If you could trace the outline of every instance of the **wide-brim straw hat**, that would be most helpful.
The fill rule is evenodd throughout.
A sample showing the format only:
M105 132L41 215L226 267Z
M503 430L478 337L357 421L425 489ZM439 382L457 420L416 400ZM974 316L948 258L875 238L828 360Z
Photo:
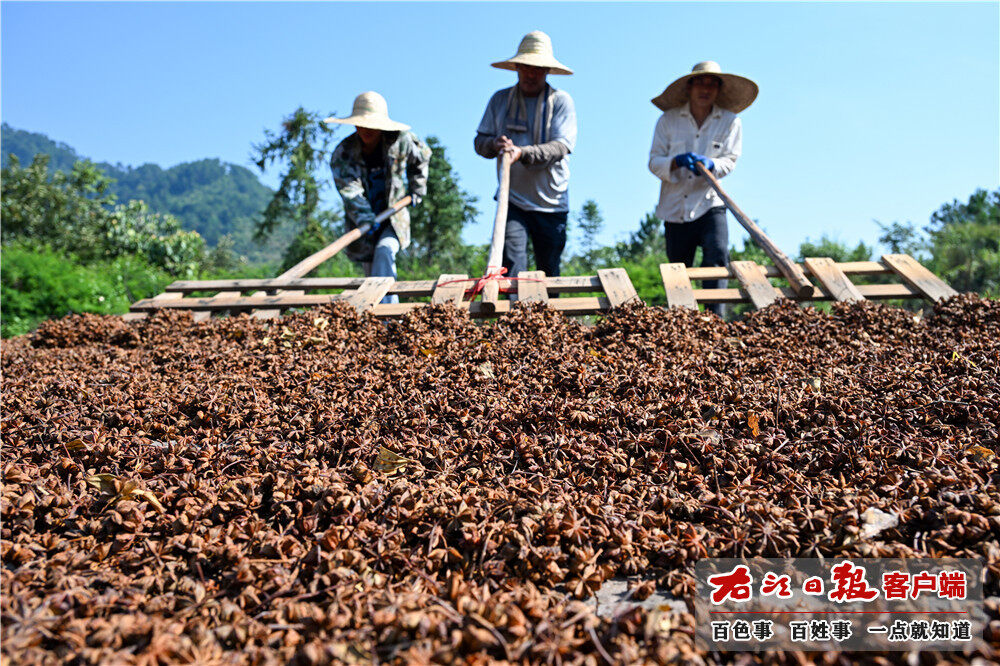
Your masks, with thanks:
M350 125L372 129L388 131L402 131L409 130L410 126L389 119L386 100L379 94L373 91L368 91L357 96L354 101L351 116L344 118L331 117L324 119L324 122Z
M569 75L573 74L572 70L555 59L551 39L546 33L539 31L533 31L524 36L519 45L516 54L509 59L493 63L493 67L508 70L516 70L516 66L520 64L547 68L550 74Z
M680 77L667 86L664 92L650 101L663 111L681 106L688 101L688 80L700 75L712 75L717 77L723 82L715 104L736 113L741 112L752 104L759 91L757 84L750 79L737 75L723 72L715 61L705 61L695 65L690 73Z

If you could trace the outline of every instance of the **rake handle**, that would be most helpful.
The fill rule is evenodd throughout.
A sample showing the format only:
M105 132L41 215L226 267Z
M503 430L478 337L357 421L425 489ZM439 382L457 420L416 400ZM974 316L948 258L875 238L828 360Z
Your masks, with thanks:
M511 158L509 153L505 151L500 155L500 182L497 198L498 202L491 243L486 267L484 271L484 277L490 276L491 268L497 271L502 265L504 243L509 199ZM494 313L499 296L499 283L495 278L485 281L482 292L482 299L483 309Z
M364 224L348 232L323 249L306 258L276 278L278 280L289 280L303 277L327 260L358 239L373 226L376 226L411 203L411 196L407 195L392 206L375 217L373 223Z
M758 245L765 252L788 282L799 298L805 298L814 295L814 288L798 265L791 261L763 231L760 227L743 212L722 188L717 178L700 162L695 164L699 173L704 176L729 209Z

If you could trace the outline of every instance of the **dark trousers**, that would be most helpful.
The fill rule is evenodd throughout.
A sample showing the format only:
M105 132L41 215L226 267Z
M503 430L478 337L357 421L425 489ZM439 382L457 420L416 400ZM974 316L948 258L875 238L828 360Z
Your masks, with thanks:
M510 204L508 208L503 256L503 265L507 270L507 276L515 277L522 271L527 270L527 243L530 238L538 270L545 272L546 276L559 276L561 255L566 245L568 212L557 212L551 213L527 211Z
M693 266L696 250L700 245L703 251L702 266L709 267L729 266L728 228L725 207L716 207L709 210L696 220L686 223L664 222L667 255L671 263L683 262L688 267ZM702 280L702 286L707 289L726 288L728 280ZM721 317L725 315L725 303L706 304L706 309L716 313Z

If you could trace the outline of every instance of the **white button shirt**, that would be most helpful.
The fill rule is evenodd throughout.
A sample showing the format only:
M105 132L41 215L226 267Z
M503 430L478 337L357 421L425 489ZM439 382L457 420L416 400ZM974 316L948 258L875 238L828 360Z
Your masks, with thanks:
M690 112L689 104L683 106L671 109L662 114L656 125L649 160L649 170L662 181L659 200L655 213L661 220L677 223L694 221L710 209L724 204L704 177L691 173L687 168L670 168L675 157L686 152L695 152L711 158L716 163L712 173L720 179L732 171L741 153L742 144L740 119L731 111L715 106L699 128Z

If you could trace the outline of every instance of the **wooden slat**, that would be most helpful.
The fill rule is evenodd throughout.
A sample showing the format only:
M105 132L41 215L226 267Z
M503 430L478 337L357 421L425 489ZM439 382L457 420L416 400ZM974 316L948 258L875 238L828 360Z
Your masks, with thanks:
M569 297L550 300L549 307L568 315L589 315L605 313L611 310L612 305L607 297ZM480 301L465 301L458 307L468 310L472 318L489 318L509 312L513 303L506 300L499 300L496 305L496 311L491 311L484 307ZM426 303L376 304L371 312L377 317L382 318L399 317L420 307L424 307Z
M466 274L442 274L436 282L431 299L431 304L441 304L452 303L456 305L461 304L466 290L473 284Z
M806 258L804 262L809 271L819 282L823 291L835 300L840 301L865 300L857 288L838 267L832 258Z
M882 261L897 274L902 280L932 301L937 301L954 296L959 293L941 280L909 255L903 254L888 254L882 256Z
M660 264L659 268L669 307L684 307L696 310L698 309L691 283L688 277L687 268L683 263L671 263L669 264Z
M626 271L620 268L613 269L598 269L598 277L610 302L613 307L618 307L634 300L640 300L636 292Z
M390 277L373 277L366 279L356 292L352 293L348 298L348 302L359 311L364 311L370 309L383 298L387 294L393 283L394 279Z
M807 279L801 267L793 262L751 218L739 208L729 195L722 189L718 180L705 164L695 163L696 172L706 179L732 213L746 230L759 248L763 250L781 272L797 295L802 298L813 295L815 289L811 282Z
M356 292L351 291L333 295L320 294L294 295L281 294L273 296L266 295L233 297L216 300L209 298L177 298L173 300L157 301L153 299L142 299L131 306L132 310L139 312L159 309L214 310L220 309L241 310L264 307L278 307L282 308L319 306L346 299Z
M183 296L183 294L173 291L169 287L164 292L155 296L148 300L152 302L174 300ZM134 307L130 307L130 312L123 315L123 319L126 321L132 321L144 319L148 316L147 312L134 311Z
M761 309L775 302L782 295L767 280L765 270L753 261L733 261L730 265L734 273L756 308Z
M202 291L236 290L240 291L290 289L357 289L366 278L347 278L328 277L324 278L303 278L281 282L274 278L225 280L177 281L168 285L165 291L187 293ZM548 293L584 293L602 291L601 283L597 276L550 276L545 279ZM433 279L417 281L397 281L389 293L412 296L430 296L436 283ZM838 262L837 267L845 274L887 274L895 271L878 262ZM687 273L690 280L714 279L735 279L735 275L727 267L688 267ZM782 278L776 267L767 265L766 270L768 278ZM504 288L509 284L501 279L499 287Z
M323 289L355 289L361 285L365 278L327 278L303 278L287 281L279 281L275 278L259 279L186 281L176 281L168 286L168 291L186 294L201 291L221 291L236 290L240 291L265 290L272 291L288 289L310 290ZM602 291L602 286L597 276L560 276L546 278L546 287L549 294L564 293L589 293ZM394 284L389 293L414 297L431 296L436 284L437 280L421 280L417 281L399 281ZM689 271L708 270L722 270L726 273L714 277L723 278L729 276L727 269L689 269ZM511 283L509 280L501 280L499 285L501 289L508 288ZM885 273L890 270L879 264L873 264Z
M549 294L570 293L580 293L603 292L603 287L600 280L597 276L560 276L554 277L550 276L546 278L546 288Z
M904 284L880 284L876 285L856 285L863 297L870 300L900 299L920 299L923 295ZM699 303L734 303L749 302L748 293L742 289L730 288L722 289L694 289L695 300ZM781 295L787 298L797 300L795 293L789 288L779 287L777 289ZM830 301L830 297L819 290L814 296L805 300L812 301Z
M885 274L894 272L879 262L861 261L859 262L844 262L836 264L843 274ZM713 279L735 279L735 274L729 269L725 267L693 267L686 269L690 280ZM769 265L766 267L766 277L771 278L784 278L775 266ZM804 268L808 274L808 268Z
M289 289L320 289L349 288L354 289L360 286L364 278L303 278L292 280L279 280L275 278L257 279L240 279L189 281L177 281L169 285L167 289L174 292L189 293L197 291L212 291L235 290L239 291Z
M223 300L234 297L241 297L241 291L223 291L208 300ZM195 322L200 322L211 318L213 311L209 310L201 310L193 313L192 317Z
M547 304L549 301L548 292L546 286L546 277L544 271L521 271L517 277L517 301L527 303L542 303Z
M922 297L920 293L909 286L905 284L874 284L870 285L856 285L863 297L874 300L891 299L901 298L904 299L917 299Z

